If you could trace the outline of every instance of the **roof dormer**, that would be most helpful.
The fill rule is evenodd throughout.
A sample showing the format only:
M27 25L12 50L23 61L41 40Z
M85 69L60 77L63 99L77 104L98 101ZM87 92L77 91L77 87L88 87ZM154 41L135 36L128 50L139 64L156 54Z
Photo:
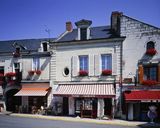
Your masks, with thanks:
M90 26L92 23L92 21L83 19L77 22L75 22L76 27L77 25L78 31L78 40L86 40L90 39Z

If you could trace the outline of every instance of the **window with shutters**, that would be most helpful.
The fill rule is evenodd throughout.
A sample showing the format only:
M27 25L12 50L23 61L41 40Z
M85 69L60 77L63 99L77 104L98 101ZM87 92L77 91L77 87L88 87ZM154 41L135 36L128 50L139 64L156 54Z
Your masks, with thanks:
M80 65L79 70L79 75L82 76L87 76L88 74L88 56L79 56L79 67Z
M102 75L111 75L112 73L112 58L111 54L104 54L102 55L101 56L101 61L102 71Z

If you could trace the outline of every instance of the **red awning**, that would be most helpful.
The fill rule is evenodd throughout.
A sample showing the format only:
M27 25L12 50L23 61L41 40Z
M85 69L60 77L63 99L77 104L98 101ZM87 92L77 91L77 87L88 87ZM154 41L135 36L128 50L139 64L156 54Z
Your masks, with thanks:
M14 95L16 96L44 96L48 93L49 87L49 83L31 83L27 84L22 84L22 88L19 92Z
M115 95L114 87L113 84L61 84L61 86L60 84L55 92L53 92L53 95L58 96L64 96L81 97L114 97Z
M126 91L124 94L126 102L127 101L146 101L151 100L149 101L154 100L160 100L160 91L156 90L136 90L138 91L135 90L133 91Z

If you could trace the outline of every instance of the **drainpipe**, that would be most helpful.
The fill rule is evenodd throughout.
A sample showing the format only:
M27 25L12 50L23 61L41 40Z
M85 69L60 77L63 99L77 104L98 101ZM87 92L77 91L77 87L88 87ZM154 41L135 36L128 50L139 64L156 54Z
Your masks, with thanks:
M123 99L122 95L123 91L122 93L123 81L122 83L123 77L123 69L122 65L123 57L123 42L121 42L120 51L120 80L119 84L120 88L120 109L119 107L120 115L121 119L122 117L122 99L123 101L122 97Z

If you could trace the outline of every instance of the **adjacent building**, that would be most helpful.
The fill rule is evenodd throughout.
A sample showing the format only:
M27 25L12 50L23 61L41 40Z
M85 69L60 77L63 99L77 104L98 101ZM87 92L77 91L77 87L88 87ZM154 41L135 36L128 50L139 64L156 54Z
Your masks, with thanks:
M19 112L29 112L29 113L33 111L32 108L34 108L37 110L42 106L47 106L48 101L48 97L50 93L49 73L49 69L51 56L51 52L48 52L49 47L48 43L48 39L29 39L27 40L20 40L2 41L0 42L2 47L0 47L0 52L1 50L0 57L0 66L1 74L3 77L3 102L4 100L6 104L6 108L8 111Z

